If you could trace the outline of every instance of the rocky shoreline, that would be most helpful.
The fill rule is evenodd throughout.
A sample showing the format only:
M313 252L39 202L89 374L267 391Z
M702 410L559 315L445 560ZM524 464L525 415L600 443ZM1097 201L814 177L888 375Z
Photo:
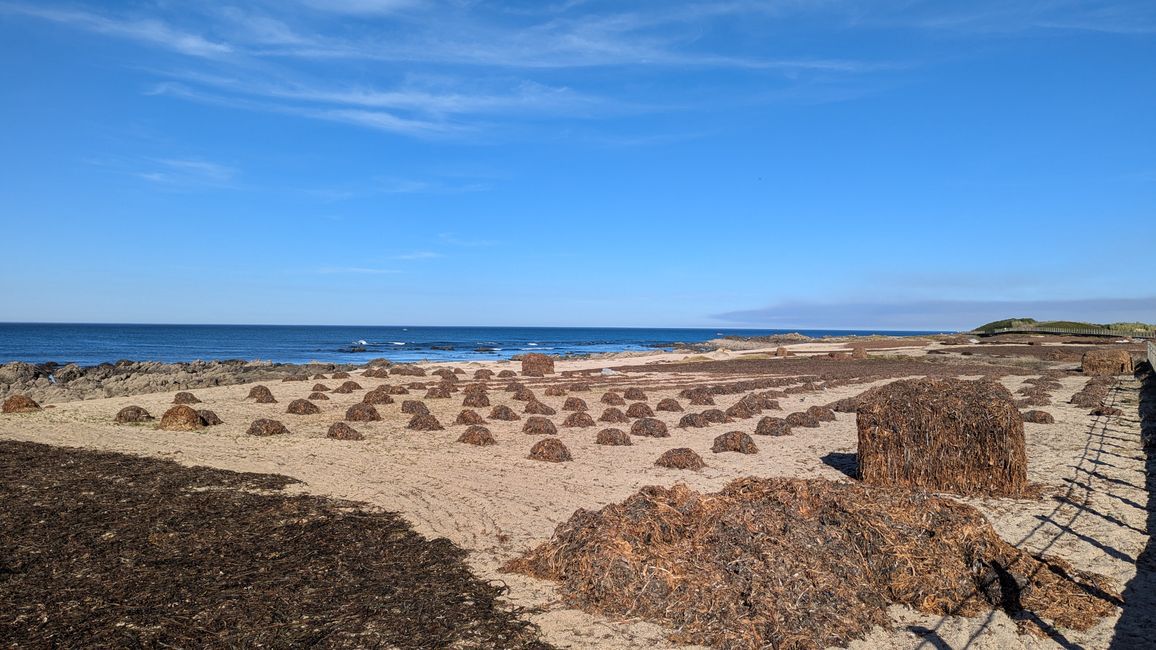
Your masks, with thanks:
M42 404L218 386L298 377L357 369L359 365L318 363L308 364L290 364L261 361L226 360L167 363L143 361L124 361L87 367L74 364L35 364L15 362L0 365L0 396L24 394Z

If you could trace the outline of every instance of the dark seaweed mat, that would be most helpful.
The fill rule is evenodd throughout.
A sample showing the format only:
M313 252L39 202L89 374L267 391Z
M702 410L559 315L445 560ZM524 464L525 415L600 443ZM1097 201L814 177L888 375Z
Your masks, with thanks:
M397 647L546 648L536 640L536 630L497 600L505 588L476 579L463 562L466 552L444 539L424 540L396 514L367 511L356 504L317 497L268 493L296 481L285 476L237 473L132 456L16 442L0 442L0 647Z

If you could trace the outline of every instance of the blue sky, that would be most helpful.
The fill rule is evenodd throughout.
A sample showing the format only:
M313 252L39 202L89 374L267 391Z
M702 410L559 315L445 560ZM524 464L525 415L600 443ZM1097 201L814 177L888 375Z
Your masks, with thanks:
M0 1L0 219L5 271L0 277L0 321L954 328L1008 315L1156 321L1152 263L1156 250L1156 6L1150 2L954 2L815 0L685 2L336 0L275 0L232 3Z

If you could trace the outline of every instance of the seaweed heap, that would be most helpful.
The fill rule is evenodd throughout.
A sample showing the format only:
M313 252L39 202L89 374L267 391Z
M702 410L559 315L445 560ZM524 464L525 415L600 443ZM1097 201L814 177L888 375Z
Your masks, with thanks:
M0 646L28 648L199 648L545 648L533 627L500 599L506 589L473 576L464 561L466 552L445 539L425 539L397 515L317 496L285 494L280 489L297 481L285 476L237 473L133 456L0 441L0 518Z
M1095 376L1111 376L1125 374L1131 374L1134 370L1132 357L1127 351L1115 349L1092 349L1083 355L1081 365L1082 372L1086 375Z
M1027 494L1026 457L1023 420L1007 388L990 380L965 381L956 379L918 379L893 382L862 397L857 412L859 473L862 480L873 485L900 486L967 495L1021 496Z
M638 616L678 630L672 640L728 648L819 649L863 637L874 625L888 626L887 605L897 602L931 614L969 616L1000 607L1022 621L1039 619L1067 628L1086 629L1112 612L1118 599L1099 576L1077 572L1061 560L1031 557L999 538L984 517L974 507L924 493L821 480L747 478L734 481L717 494L699 494L682 485L645 488L622 503L609 505L597 512L581 509L557 528L552 539L506 565L505 570L561 582L564 598L575 606L613 616Z

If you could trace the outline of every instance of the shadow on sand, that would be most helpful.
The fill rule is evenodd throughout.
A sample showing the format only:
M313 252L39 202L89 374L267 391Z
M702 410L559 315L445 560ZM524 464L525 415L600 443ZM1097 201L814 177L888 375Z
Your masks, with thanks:
M1149 535L1149 541L1136 560L1137 574L1126 586L1123 595L1124 604L1121 616L1116 626L1110 648L1114 650L1128 650L1156 647L1156 550ZM1145 508L1147 512L1146 530L1150 533L1156 526L1156 462L1156 374L1145 362L1136 375L1142 379L1139 408L1145 457L1145 470L1144 485L1148 496Z

